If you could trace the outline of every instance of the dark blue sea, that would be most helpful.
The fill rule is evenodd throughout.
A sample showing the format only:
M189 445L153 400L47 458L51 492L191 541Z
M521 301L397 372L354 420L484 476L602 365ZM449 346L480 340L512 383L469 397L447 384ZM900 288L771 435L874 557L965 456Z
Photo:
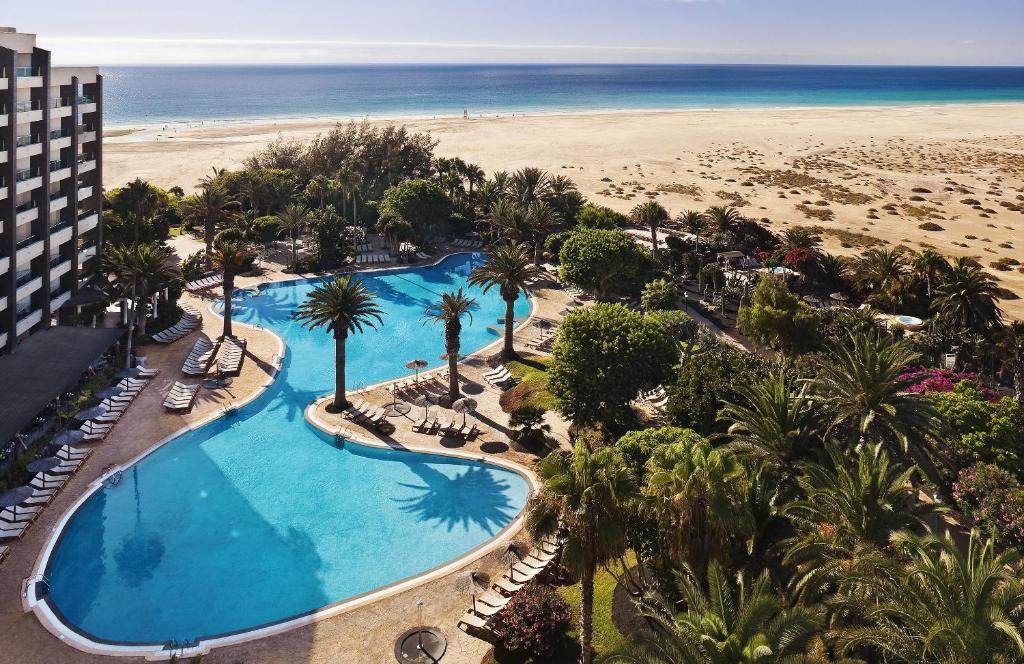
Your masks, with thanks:
M1024 101L1024 67L912 67L721 65L306 65L298 66L210 66L104 67L107 124L327 117L390 117L477 114L586 112L611 110L945 104L950 103L991 103Z

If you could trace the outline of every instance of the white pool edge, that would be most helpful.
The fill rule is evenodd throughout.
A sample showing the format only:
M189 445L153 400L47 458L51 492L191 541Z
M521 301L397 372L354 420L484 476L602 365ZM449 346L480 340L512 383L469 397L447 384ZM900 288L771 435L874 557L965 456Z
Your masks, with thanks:
M299 616L259 628L208 639L201 639L192 647L171 650L160 644L122 645L93 640L69 625L50 607L46 596L36 595L36 583L45 580L46 566L65 528L80 508L114 473L126 470L179 436L204 426L226 415L229 409L215 412L166 436L127 462L114 466L90 484L54 525L33 566L33 573L22 583L22 603L24 612L33 612L44 628L65 644L88 654L124 657L142 657L149 661L168 660L175 656L181 659L209 654L212 649L240 644L292 631L351 611L441 578L497 549L519 533L525 519L525 508L495 536L459 557L423 573L373 590ZM414 453L456 458L495 466L517 473L528 481L531 496L539 489L538 477L528 467L506 459L458 450L438 449L402 443L402 450ZM332 393L313 400L303 411L308 424L329 435L343 435L346 440L368 447L384 449L396 449L384 443L367 438L324 422L315 413L318 402L333 397ZM284 340L271 329L233 320L233 324L268 333L277 341L278 351L273 359L270 376L252 395L230 406L230 410L237 410L259 398L275 381L282 367L286 350ZM380 272L421 267L434 267L451 256L463 253L484 253L459 251L445 254L434 263L385 267L357 272ZM536 296L529 290L530 313L514 330L518 333L535 319L538 307ZM464 360L491 352L503 343L503 336L466 356ZM301 277L264 282L260 285L339 276L335 274L321 277ZM403 379L395 378L359 389L365 391ZM215 316L221 316L214 308L216 301L207 306ZM438 367L419 374L426 375L445 369Z

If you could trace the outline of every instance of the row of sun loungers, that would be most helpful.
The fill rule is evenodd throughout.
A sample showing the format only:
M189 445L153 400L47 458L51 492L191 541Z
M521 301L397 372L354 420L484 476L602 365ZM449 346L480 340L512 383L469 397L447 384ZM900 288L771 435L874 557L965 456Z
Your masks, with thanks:
M451 244L456 247L463 248L479 249L485 246L483 242L479 240L465 239L455 239Z
M81 468L91 454L91 450L65 446L59 449L55 457L61 460L61 464L44 473L40 473L33 477L29 484L34 492L17 506L4 508L0 513L0 541L4 541L21 539L38 516L66 484L73 474ZM0 562L9 554L9 545L1 545L0 550Z
M457 416L430 417L429 412L413 424L413 431L434 435L438 435L469 440L483 433L476 423L460 422Z
M544 335L539 335L526 340L525 343L529 348L543 352L551 352L555 338L555 334L546 334Z
M166 397L163 403L164 408L168 411L175 412L186 412L191 409L197 394L200 388L200 384L188 384L176 381Z
M344 412L344 416L354 422L367 426L371 426L375 427L383 423L386 420L387 414L385 407L376 406L365 401L361 399L352 404L349 409Z
M517 383L518 379L510 373L505 365L500 366L488 372L484 373L485 380L494 387L503 390L508 389Z
M641 393L641 398L645 401L657 411L663 413L668 403L669 397L663 385L656 388L648 392Z
M491 620L505 608L515 594L529 583L547 571L557 560L561 544L554 540L544 540L510 569L508 574L504 575L494 583L491 589L476 598L473 608L466 612L458 621L458 627L464 631L476 630L489 633Z
M225 337L221 344L218 360L218 369L220 373L230 375L237 375L240 371L245 356L246 340L230 337Z
M386 253L358 253L356 259L356 263L367 264L374 264L387 263L391 262L390 254Z
M371 243L366 242L356 244L357 251L361 253L367 253L373 251L373 247Z
M203 376L207 373L211 361L216 350L216 346L211 340L204 338L200 338L195 342L190 353L184 362L182 368L183 373L190 376Z
M192 292L197 292L221 285L223 282L223 275L219 274L204 277L200 279L186 283L185 290Z
M152 339L160 343L169 344L187 335L197 328L201 322L201 316L200 311L187 305L181 305L184 312L178 323L165 330L152 335Z
M84 433L84 442L102 442L127 409L129 405L148 383L149 379L159 372L155 369L151 370L140 368L141 372L139 378L124 378L116 385L123 390L119 395L105 399L100 403L106 410L105 414L96 418L83 422L79 429Z

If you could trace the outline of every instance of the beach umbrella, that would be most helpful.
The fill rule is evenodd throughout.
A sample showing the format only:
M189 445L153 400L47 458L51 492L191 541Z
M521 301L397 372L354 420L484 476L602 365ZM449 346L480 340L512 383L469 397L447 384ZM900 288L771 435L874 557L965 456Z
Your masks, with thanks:
M66 445L73 445L83 440L85 435L84 431L78 430L63 430L55 435L52 440L52 444L62 447Z
M103 399L114 397L121 395L124 391L123 387L117 386L113 386L102 390L94 395L98 398Z
M432 402L428 394L421 394L415 398L413 402L416 406L425 408L424 416L426 416L429 408Z
M139 376L141 372L138 368L128 368L118 372L116 375L117 378L135 378Z
M830 299L840 302L845 302L849 300L848 296L841 292L835 292L830 295Z
M45 473L61 465L62 461L60 458L53 457L44 458L38 459L26 465L26 470L32 474L41 473Z
M458 592L472 595L473 601L473 612L476 613L476 595L487 590L490 584L490 578L486 573L478 570L470 570L458 574L455 579L455 587Z
M477 407L477 401L468 397L464 397L453 402L451 407L455 412L464 413L463 426L465 426L468 412L474 411Z
M83 409L76 414L74 419L81 421L94 419L102 416L107 413L106 407L99 405L89 408Z
M416 380L418 383L418 372L419 370L428 366L428 361L421 359L415 359L405 364L405 369L414 369L416 373Z
M516 542L510 542L501 553L500 560L509 565L510 571L509 579L514 583L514 565L522 560L524 556L521 545Z
M17 506L27 500L34 495L35 491L32 487L26 486L22 486L8 491L0 495L0 508L11 507L16 521L17 515Z

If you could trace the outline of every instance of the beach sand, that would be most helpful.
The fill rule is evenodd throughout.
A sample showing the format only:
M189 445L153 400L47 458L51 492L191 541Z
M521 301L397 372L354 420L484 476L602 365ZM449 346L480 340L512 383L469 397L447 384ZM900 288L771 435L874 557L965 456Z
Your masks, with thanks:
M640 201L654 198L674 212L732 203L750 218L762 219L778 232L792 225L819 225L825 230L827 251L851 255L876 242L919 249L930 246L947 255L971 255L987 266L1001 259L1024 260L1015 245L1024 241L1024 104L762 110L667 111L400 120L380 121L404 124L414 131L429 131L439 142L437 153L477 163L489 173L532 165L572 177L589 200L626 212ZM214 167L238 167L246 156L278 137L306 139L331 128L335 120L311 120L212 124L164 130L160 127L109 130L104 145L104 176L108 188L140 176L164 187L179 185L188 190ZM1024 295L1024 274L1011 264L1004 270L990 268L1002 286ZM1006 300L1003 306L1012 317L1024 319L1024 300Z

